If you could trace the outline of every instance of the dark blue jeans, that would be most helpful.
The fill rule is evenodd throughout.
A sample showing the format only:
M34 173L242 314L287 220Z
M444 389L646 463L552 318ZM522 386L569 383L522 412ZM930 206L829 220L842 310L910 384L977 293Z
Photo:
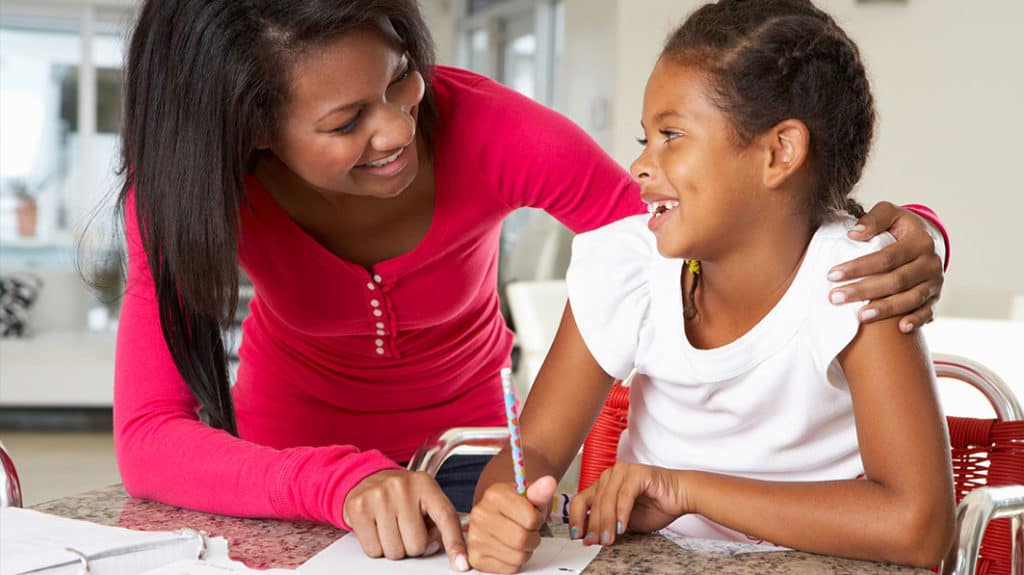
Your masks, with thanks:
M491 459L492 455L455 455L446 460L436 475L436 480L444 492L453 503L458 512L469 512L472 506L475 487L484 467Z

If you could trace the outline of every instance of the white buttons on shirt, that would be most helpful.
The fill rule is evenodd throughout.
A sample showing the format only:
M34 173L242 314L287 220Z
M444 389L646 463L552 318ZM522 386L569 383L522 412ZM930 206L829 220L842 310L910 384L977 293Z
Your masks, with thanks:
M380 318L384 315L380 307L381 302L375 298L369 302L373 309L372 312L373 316ZM372 274L372 281L366 284L369 291L374 291L382 281L382 277L377 274ZM376 354L381 356L385 355L384 340L380 338L375 340L376 350ZM375 322L377 336L385 336L386 334L384 321Z

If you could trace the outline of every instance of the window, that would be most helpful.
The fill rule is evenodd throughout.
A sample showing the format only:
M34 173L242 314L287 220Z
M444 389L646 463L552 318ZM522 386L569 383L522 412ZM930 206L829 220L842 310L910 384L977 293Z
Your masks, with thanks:
M557 42L560 32L557 28L561 23L559 14L562 10L562 0L465 0L458 23L459 35L457 52L458 65L493 78L546 105L552 105L554 93L553 84L554 72L557 62Z
M89 232L85 247L86 268L119 265L119 260L111 256L119 247L112 235L114 193L118 183L115 173L119 157L118 142L121 107L121 71L125 28L131 17L130 8L102 8L80 1L61 4L5 3L0 14L0 270L76 271L76 241ZM99 301L117 301L121 287L119 283L106 294L92 294L91 303L100 309ZM105 327L101 314L90 313L92 327Z
M554 107L557 97L555 75L563 47L564 5L563 0L470 0L455 10L461 16L457 25L458 34L457 55L458 65L490 77L545 105ZM526 281L564 277L572 234L542 210L523 208L510 214L502 226L499 268L499 289L503 297L503 308L506 313L504 286L511 281ZM537 257L540 251L551 257Z

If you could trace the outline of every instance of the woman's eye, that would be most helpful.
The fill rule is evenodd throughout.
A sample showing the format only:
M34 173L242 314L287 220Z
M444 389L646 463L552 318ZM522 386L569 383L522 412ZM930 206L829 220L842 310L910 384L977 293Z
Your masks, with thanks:
M340 134L347 134L352 132L358 124L362 112L356 114L353 118L344 124L330 131L333 133Z
M407 62L405 67L398 77L393 80L392 85L399 83L403 81L408 78L411 72L411 63Z

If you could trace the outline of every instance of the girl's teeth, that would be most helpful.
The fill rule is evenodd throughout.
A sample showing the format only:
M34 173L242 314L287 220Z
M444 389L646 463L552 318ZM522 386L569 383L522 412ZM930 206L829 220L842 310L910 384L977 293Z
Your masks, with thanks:
M679 206L679 201L659 201L648 204L648 212L656 216L659 216Z

